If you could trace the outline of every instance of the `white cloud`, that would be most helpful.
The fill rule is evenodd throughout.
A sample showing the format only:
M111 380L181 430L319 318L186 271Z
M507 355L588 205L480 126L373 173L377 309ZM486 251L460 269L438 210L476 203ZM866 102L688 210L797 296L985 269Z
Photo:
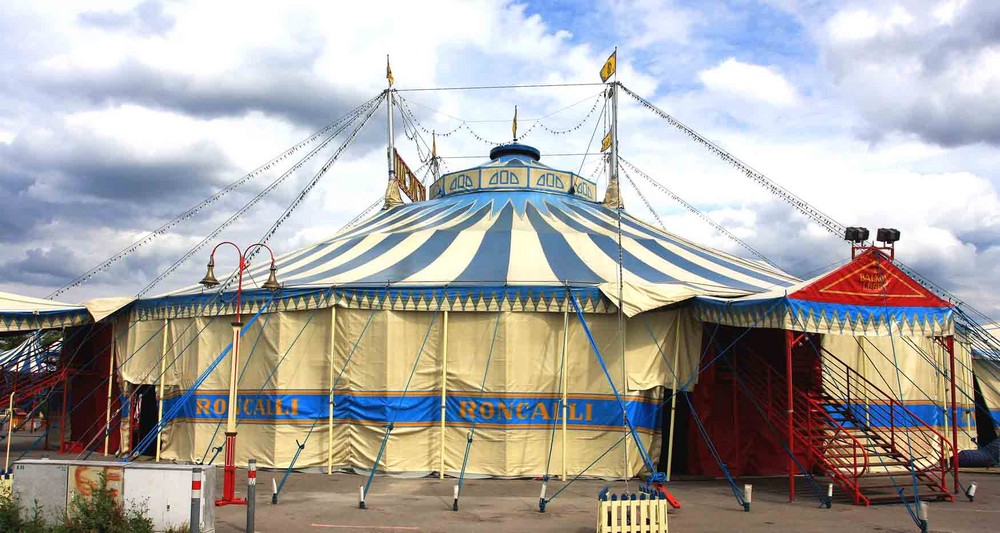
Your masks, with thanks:
M86 269L193 203L167 194L100 204L95 217L80 219L78 199L58 186L70 178L28 166L29 187L21 173L5 174L3 156L28 145L57 160L66 153L107 165L124 153L144 164L191 160L191 147L210 145L224 165L203 170L195 184L211 190L240 176L383 88L385 53L391 54L398 88L536 82L592 82L614 42L621 43L618 79L843 223L901 228L900 256L992 312L1000 311L1000 299L984 290L1000 279L1000 203L997 192L1000 155L993 146L974 143L997 124L998 44L970 20L970 12L993 21L989 3L955 1L893 7L839 2L799 14L814 41L787 57L763 54L745 34L720 35L709 8L679 7L676 2L597 0L600 21L577 15L600 29L547 15L548 4L524 5L501 1L440 1L426 3L398 2L374 17L366 4L242 2L166 3L153 33L141 30L152 23L124 15L77 20L79 5L20 4L0 16L0 33L7 29L16 48L0 68L12 91L0 87L0 191L8 186L20 212L14 229L0 228L25 240L0 243L10 258L59 256L59 250L74 250L71 272ZM622 155L784 266L803 274L844 259L850 252L840 242L625 96L620 107ZM281 229L274 243L279 254L326 237L382 193L385 180L384 109ZM524 122L581 100L585 102L545 121L559 130L580 122L600 87L406 94L424 127L443 133L460 122L433 109L471 121L471 127L488 139L508 140L510 114L515 103ZM134 292L280 173L273 169L178 227L118 269L67 295L67 299ZM318 158L218 238L256 240L319 167ZM744 251L661 194L639 183L669 229L702 243L737 253ZM476 157L446 160L451 171L475 164L490 147L462 132L437 139L441 155ZM575 134L555 136L536 129L526 140L546 153L582 151L594 122ZM0 281L2 289L45 296L59 279L39 277ZM154 293L201 277L204 251ZM727 31L767 31L766 20L740 21L751 14L725 14ZM416 149L398 128L397 145L412 167L418 167ZM629 185L624 185L628 211L651 220ZM579 158L542 156L549 164L577 171ZM130 8L117 2L107 9L87 4L86 9L125 12ZM59 197L31 214L27 202ZM858 139L859 124L879 134ZM581 172L589 176L598 160L591 158ZM120 28L100 27L100 20L117 20ZM798 3L771 0L792 10Z
M796 90L781 74L768 67L741 62L731 57L716 66L699 72L699 78L706 88L717 93L736 96L744 99L758 101L780 106L786 106L795 105L799 100Z

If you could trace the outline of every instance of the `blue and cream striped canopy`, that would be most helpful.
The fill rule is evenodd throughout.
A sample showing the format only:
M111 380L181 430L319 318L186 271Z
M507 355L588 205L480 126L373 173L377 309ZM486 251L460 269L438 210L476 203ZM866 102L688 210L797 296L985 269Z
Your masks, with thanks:
M553 190L555 179L571 175L558 183L582 182L580 177L548 168L520 150L511 155L500 154L487 164L441 177L437 191L447 190L448 181L471 175L465 187L445 194L435 193L429 201L405 205L382 213L323 242L281 257L276 263L284 285L293 287L366 285L437 286L602 286L618 280L618 212L571 191ZM709 249L654 228L623 212L621 218L622 263L626 285L667 288L679 295L739 296L793 283L798 280L768 266Z
M619 254L618 237L619 213L579 193L580 183L594 185L576 175L552 169L519 149L512 154L499 153L492 161L471 169L449 174L436 181L431 199L387 210L324 241L277 258L278 275L285 288L444 287L458 288L563 287L596 288L616 302ZM653 227L621 211L621 257L625 306L635 299L634 313L700 295L733 297L755 293L797 282L795 278L768 265L704 247ZM258 265L250 279L260 281L266 278L268 265ZM448 188L448 179L469 178L462 188Z

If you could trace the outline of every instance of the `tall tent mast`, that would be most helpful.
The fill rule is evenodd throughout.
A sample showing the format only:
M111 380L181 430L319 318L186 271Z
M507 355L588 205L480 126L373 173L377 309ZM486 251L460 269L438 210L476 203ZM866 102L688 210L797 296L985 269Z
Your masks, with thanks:
M624 207L620 194L619 175L617 122L618 106L618 86L616 68L617 46L602 71L602 79L605 72L614 76L614 80L609 85L608 91L611 102L610 125L611 144L610 151L609 178L608 185L603 203L607 208L619 209ZM610 71L606 70L610 67Z
M388 210L403 204L397 182L395 169L394 126L393 122L394 108L392 95L394 79L392 74L388 54L386 76L388 84L385 94L387 106L387 156L388 180L383 210Z

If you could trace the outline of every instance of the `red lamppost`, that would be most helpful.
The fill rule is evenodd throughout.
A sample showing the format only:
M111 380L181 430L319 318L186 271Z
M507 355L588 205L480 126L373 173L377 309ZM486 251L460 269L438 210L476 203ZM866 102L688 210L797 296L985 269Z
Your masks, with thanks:
M219 247L225 244L233 246L239 255L238 284L236 295L236 320L232 323L233 331L229 385L229 395L227 405L227 427L225 435L225 455L223 497L215 500L215 505L220 506L232 504L246 504L246 500L235 496L235 486L236 482L235 461L236 435L237 378L240 341L240 332L243 325L241 318L241 299L243 272L248 268L247 254L256 247L262 247L268 251L271 257L270 273L268 279L261 287L272 291L282 288L276 278L274 254L268 246L262 243L251 244L244 252L234 242L226 241L215 246L212 251L206 275L199 283L209 288L219 285L219 281L214 277L214 254Z

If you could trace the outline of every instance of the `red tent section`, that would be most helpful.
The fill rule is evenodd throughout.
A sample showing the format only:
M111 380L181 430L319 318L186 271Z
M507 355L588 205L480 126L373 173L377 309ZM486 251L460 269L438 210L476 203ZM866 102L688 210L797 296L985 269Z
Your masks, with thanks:
M843 324L848 321L864 324L870 319L879 324L897 315L912 317L937 314L951 306L901 270L878 248L868 248L844 266L784 290L730 300L713 299L721 310L735 318L719 321L729 326L704 325L703 365L712 361L719 352L728 348L726 355L704 370L691 396L692 403L698 417L723 461L734 475L778 475L788 473L787 420L773 414L787 412L786 352L784 327L798 331L806 329L802 324ZM814 348L803 341L792 348L793 383L798 392L819 392L823 387L819 360ZM721 471L695 421L689 418L687 429L687 474L721 476ZM767 380L756 380L751 400L745 378L742 388L734 375L734 368L750 369L750 374L769 375ZM807 470L812 468L808 456L797 449L796 458ZM759 318L769 313L781 318L765 323ZM764 416L757 405L765 405L772 416ZM713 315L703 315L708 322Z
M857 256L853 261L827 274L813 280L803 287L788 295L789 299L860 306L883 307L887 306L902 307L949 307L948 303L932 293L897 267L878 248L870 248Z

